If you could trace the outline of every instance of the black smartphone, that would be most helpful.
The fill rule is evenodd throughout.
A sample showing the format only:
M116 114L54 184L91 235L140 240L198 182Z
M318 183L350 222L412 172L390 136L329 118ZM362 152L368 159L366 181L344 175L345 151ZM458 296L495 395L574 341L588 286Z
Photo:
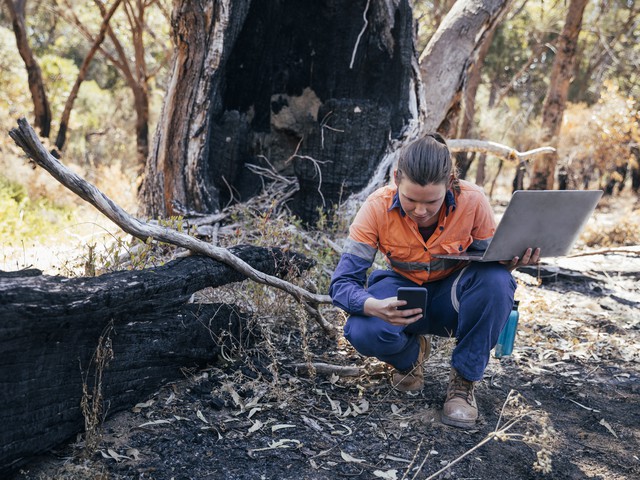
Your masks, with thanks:
M399 287L397 291L397 299L408 301L405 306L397 307L401 310L414 309L418 308L422 309L422 314L425 315L427 306L427 289L423 287Z

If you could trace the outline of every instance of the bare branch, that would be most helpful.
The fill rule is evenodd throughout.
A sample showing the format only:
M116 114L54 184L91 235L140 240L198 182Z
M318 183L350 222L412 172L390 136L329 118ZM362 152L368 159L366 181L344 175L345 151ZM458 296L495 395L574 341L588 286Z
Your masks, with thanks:
M315 294L279 278L259 272L226 249L214 246L183 233L167 228L143 222L130 215L93 185L89 183L63 165L47 151L40 141L37 135L24 117L18 120L18 127L11 130L9 134L19 147L37 164L46 170L63 185L86 201L90 203L127 233L146 242L149 238L179 246L215 259L235 269L254 281L280 289L290 294L311 313L326 332L332 335L336 334L336 329L320 315L317 309L318 305L332 303L329 296Z
M59 130L55 143L56 147L61 150L65 142L67 130L72 109L79 92L81 85L85 79L90 64L105 38L107 28L111 19L122 0L115 0L108 12L104 16L97 36L94 40L92 45L84 59L79 71L78 75L70 92L65 103L63 113L61 117Z
M511 147L491 141L486 141L471 139L449 139L447 143L452 153L463 152L477 152L490 154L502 159L513 162L518 162L525 161L536 156L555 152L554 147L542 147L523 152L520 152Z

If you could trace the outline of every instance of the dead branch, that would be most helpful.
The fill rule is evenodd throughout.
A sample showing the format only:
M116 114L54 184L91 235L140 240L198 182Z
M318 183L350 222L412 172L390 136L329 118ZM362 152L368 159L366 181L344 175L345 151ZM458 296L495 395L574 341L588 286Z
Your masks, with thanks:
M520 152L511 147L491 141L486 141L471 139L449 139L447 143L452 153L465 152L473 152L490 154L502 159L513 162L519 162L527 160L535 156L555 152L554 147L542 147L523 152Z
M37 164L46 170L63 185L96 208L127 233L145 242L151 238L157 241L173 244L210 257L227 265L242 273L254 281L280 289L292 295L295 299L303 304L307 310L327 333L335 336L336 328L323 318L318 309L318 305L331 303L330 296L315 294L279 278L259 272L227 250L199 240L186 234L164 227L143 222L133 217L115 203L96 187L68 169L47 151L40 141L36 133L25 118L19 118L18 127L10 130L9 135L22 150Z

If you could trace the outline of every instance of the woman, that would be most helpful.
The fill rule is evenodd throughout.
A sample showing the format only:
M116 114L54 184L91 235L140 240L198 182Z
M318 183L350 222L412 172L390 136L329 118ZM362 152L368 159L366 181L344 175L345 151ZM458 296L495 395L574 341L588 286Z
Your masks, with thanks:
M430 134L411 143L402 150L394 175L395 187L387 186L376 191L365 202L354 219L340 260L332 279L329 292L334 304L350 314L344 328L345 338L364 356L373 356L393 366L392 385L400 391L418 391L424 386L423 363L430 354L430 338L424 335L456 336L457 344L452 354L450 378L442 415L442 423L463 428L473 428L478 416L473 383L482 379L490 354L512 308L516 284L510 272L516 266L538 262L540 252L530 249L507 264L471 262L434 258L438 254L487 249L496 227L491 208L481 188L456 178L450 153L444 139L438 134ZM398 310L407 303L396 298L398 287L425 286L428 291L427 311L416 309ZM391 269L373 271L367 280L367 272L378 250L384 255Z

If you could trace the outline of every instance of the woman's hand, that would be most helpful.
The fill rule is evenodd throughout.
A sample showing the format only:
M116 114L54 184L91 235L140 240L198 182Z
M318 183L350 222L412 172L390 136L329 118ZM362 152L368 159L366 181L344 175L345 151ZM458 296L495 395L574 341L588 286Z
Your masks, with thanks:
M405 326L415 322L424 316L421 308L416 309L398 310L398 308L407 304L406 300L398 300L397 297L390 297L385 299L380 299L370 298L365 301L364 306L364 315L377 317L382 319L393 325L400 326Z
M528 248L523 255L522 258L516 256L510 261L505 261L499 262L504 265L511 271L521 266L530 265L534 265L539 262L540 254L540 249L536 248L534 251L532 248Z

